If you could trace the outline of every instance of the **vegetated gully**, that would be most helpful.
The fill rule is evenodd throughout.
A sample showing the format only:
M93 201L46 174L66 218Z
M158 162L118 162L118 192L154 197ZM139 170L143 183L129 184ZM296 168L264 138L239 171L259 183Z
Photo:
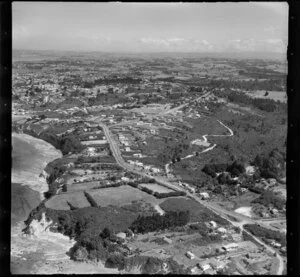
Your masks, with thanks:
M201 200L193 194L186 192L188 196L192 198L215 213L229 221L232 224L241 228L241 231L244 231L256 240L259 244L263 246L277 257L279 261L279 266L277 272L278 275L282 275L284 268L283 258L272 248L253 235L246 231L243 227L244 224L253 224L266 225L262 223L264 222L254 220L240 214L230 211L226 211L226 210ZM101 122L97 122L104 132L111 149L113 155L117 163L122 167L127 170L143 177L150 177L146 173L139 171L135 170L132 166L126 163L122 157L120 150L117 144L114 140L107 125ZM175 190L178 191L183 190L183 189L171 183L166 179L162 177L152 176L152 177L157 183ZM231 133L228 135L204 135L203 137L206 142L207 140L207 136L233 136L234 134L232 130L222 122L218 120L218 122L226 128ZM215 146L209 147L200 153L206 152L212 150ZM234 221L227 216L234 217L240 221ZM266 228L271 228L268 226L263 226Z

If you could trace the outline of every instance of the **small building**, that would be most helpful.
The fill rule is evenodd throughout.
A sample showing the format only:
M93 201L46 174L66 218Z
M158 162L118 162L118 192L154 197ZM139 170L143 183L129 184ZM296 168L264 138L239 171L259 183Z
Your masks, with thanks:
M205 264L207 263L201 264L199 262L199 268L204 271L211 269L211 268L210 264Z
M281 244L276 242L277 241L273 241L272 240L271 245L277 248L280 248L282 245Z
M227 230L225 228L221 227L220 226L217 230L218 232L223 233L227 233Z
M268 183L272 186L276 185L277 182L275 178L269 178L268 181Z
M163 237L163 239L166 243L171 244L172 242L172 240L166 237Z
M129 178L125 177L121 177L121 180L125 182L129 182L131 180Z
M198 194L200 195L202 199L209 199L209 194L206 192L202 192Z
M159 173L160 171L160 169L152 167L151 170L153 173Z
M238 248L238 244L236 243L232 243L222 246L222 250L223 248L224 250L229 252L232 251L236 250Z
M273 215L277 215L278 214L278 210L276 208L273 208L272 210L271 208L271 212Z
M199 267L195 266L190 269L190 270L192 274L195 274L197 272L198 268Z
M123 232L119 232L121 233L117 233L116 236L117 237L125 240L126 238L126 234Z
M148 171L152 168L151 167L150 165L144 165L144 169Z
M215 221L211 221L210 220L209 225L211 228L216 228L217 227L217 223Z
M195 193L196 189L195 191L195 188L189 187L186 188L190 191L188 192Z
M186 251L186 255L190 260L191 258L191 260L195 258L195 256L192 252L188 251L187 253Z
M244 169L246 169L246 174L251 176L252 175L255 173L255 167L253 166L248 166Z

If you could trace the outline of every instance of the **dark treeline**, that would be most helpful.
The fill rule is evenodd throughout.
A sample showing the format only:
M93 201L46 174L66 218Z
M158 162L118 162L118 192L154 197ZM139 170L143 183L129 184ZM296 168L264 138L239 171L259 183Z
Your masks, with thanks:
M46 141L51 144L56 148L61 150L64 156L70 152L73 153L77 153L81 152L84 148L79 139L72 135L71 135L64 137L59 137L52 133L48 131L44 131L46 132L42 132L39 136L39 138Z
M57 135L49 130L42 131L40 134L36 134L33 130L30 131L25 129L24 132L35 137L43 140L49 143L55 147L57 149L61 150L64 156L70 152L73 153L78 153L82 151L85 147L83 146L78 138L72 135L69 135L62 137L57 136Z
M159 230L163 230L172 227L178 226L182 226L186 225L189 221L190 215L189 211L168 211L170 212L166 212L166 214L162 215L154 214L151 216L140 216L134 221L130 227L130 229L137 233L144 233L151 232Z
M214 178L218 175L216 174L219 173L226 171L230 173L231 173L232 176L238 176L243 173L245 172L244 164L242 162L238 161L235 161L230 164L225 163L213 164L207 164L203 167L202 171L208 175Z
M277 106L275 101L271 99L253 98L252 98L248 96L243 93L237 92L231 92L227 97L227 99L231 102L241 104L252 105L261 110L268 112L272 112L276 110Z
M275 148L267 154L265 153L257 155L252 163L252 165L253 165L259 168L258 169L256 173L257 177L268 178L273 178L277 179L285 174L282 174L285 169L285 160L286 158L284 153Z
M274 192L270 191L266 191L262 193L260 197L252 201L252 203L257 203L262 205L266 207L268 207L272 206L278 209L278 210L282 210L285 206L286 205L286 201L280 197L275 194Z
M126 84L138 84L142 81L141 80L140 78L124 77L122 78L105 78L97 79L92 82L88 81L84 81L83 83L83 87L86 88L92 88L97 85L108 85L121 84L119 83Z
M284 78L280 78L276 77L275 79L261 80L263 81L253 80L245 81L223 80L211 80L209 84L209 86L213 87L214 88L230 88L248 90L258 90L279 91L285 91L286 89L285 76Z
M271 240L273 239L279 243L283 246L286 246L286 235L281 233L278 231L270 230L255 224L246 224L245 223L244 228L255 236L257 236L263 240L263 241L268 242L267 240Z

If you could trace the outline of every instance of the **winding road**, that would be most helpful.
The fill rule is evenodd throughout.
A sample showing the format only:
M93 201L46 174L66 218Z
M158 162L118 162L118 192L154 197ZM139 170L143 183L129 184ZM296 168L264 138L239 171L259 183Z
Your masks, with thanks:
M279 262L279 265L277 271L277 275L282 275L284 270L284 265L283 258L279 254L279 253L259 239L251 234L242 227L246 224L257 224L263 227L270 229L276 229L261 220L256 220L240 214L236 213L233 211L229 211L215 204L204 201L180 187L170 182L164 177L151 176L141 171L135 170L132 165L126 163L121 154L120 150L111 133L109 129L106 125L101 122L95 122L102 128L109 144L113 155L117 163L126 170L141 176L144 177L150 177L154 179L157 183L170 188L177 191L185 191L187 194L187 196L195 200L210 210L229 221L231 224L240 228L247 233L256 240L259 244L264 246L267 250L276 256ZM206 142L208 136L233 136L234 134L232 130L227 126L219 120L217 121L226 128L230 133L229 135L204 135L203 137ZM202 153L212 150L216 145L216 144L206 149L201 152Z

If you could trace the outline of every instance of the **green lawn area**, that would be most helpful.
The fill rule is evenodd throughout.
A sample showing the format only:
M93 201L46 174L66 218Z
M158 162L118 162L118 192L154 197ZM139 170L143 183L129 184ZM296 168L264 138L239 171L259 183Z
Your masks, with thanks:
M178 210L183 211L189 210L190 212L190 222L208 222L213 220L214 221L220 225L227 225L230 223L209 210L194 200L183 197L175 197L173 198L169 198L160 204L161 208L165 211L174 211Z

